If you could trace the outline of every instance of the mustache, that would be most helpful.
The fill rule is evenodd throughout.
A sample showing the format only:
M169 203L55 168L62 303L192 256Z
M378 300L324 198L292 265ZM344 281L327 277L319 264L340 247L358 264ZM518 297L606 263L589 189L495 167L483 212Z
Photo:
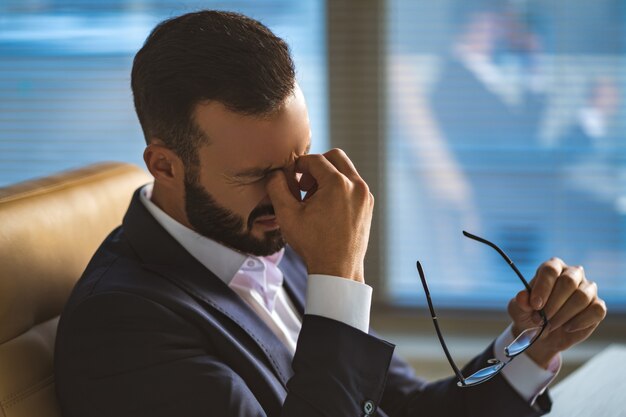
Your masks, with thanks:
M258 218L264 216L269 216L267 215L275 216L275 211L273 205L265 205L263 206L259 206L252 210L248 218L247 224L248 230L251 230L254 222Z

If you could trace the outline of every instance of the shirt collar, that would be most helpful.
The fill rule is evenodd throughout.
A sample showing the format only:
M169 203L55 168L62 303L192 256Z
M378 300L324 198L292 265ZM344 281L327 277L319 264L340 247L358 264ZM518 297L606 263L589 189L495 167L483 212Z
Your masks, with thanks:
M140 190L140 199L146 208L163 228L182 246L196 259L225 283L229 285L235 275L249 256L203 236L183 225L168 215L155 204L151 200L153 184L147 184ZM278 256L282 257L282 250L278 253L270 256Z

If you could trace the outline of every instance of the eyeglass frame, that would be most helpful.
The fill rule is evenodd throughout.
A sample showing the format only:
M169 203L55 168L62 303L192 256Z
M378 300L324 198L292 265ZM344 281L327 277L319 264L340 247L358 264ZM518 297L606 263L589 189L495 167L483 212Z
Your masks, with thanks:
M418 260L416 264L425 293L432 320L439 340L446 357L454 372L458 380L457 385L460 387L466 387L475 386L485 382L491 379L501 372L513 359L523 353L538 340L548 325L548 320L543 308L538 310L543 322L540 330L526 347L514 354L510 356L505 347L505 355L510 359L503 363L499 359L493 358L487 361L490 366L475 372L469 377L465 378L452 358L439 327L437 316L434 309L426 279L420 262ZM480 242L489 246L496 250L500 255L510 266L524 285L530 297L531 289L530 285L516 266L503 250L493 243L485 239L472 234L466 231L462 231L463 235L473 240ZM467 383L466 380L480 371L497 367L489 376L474 383Z

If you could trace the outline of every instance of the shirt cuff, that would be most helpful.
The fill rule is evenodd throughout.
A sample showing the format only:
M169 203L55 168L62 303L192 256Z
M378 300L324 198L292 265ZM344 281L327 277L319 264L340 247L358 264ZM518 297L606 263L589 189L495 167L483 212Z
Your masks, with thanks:
M538 396L542 394L548 386L555 378L560 370L562 362L560 354L555 357L549 365L547 370L539 366L529 357L524 352L513 359L513 361L502 369L502 374L507 381L518 393L518 394L533 406ZM512 325L509 326L496 340L494 344L494 354L497 359L504 363L509 361L509 358L505 356L504 348L510 344L514 339L512 329Z
M372 294L372 289L369 285L348 279L330 275L312 274L308 277L305 314L317 315L342 322L368 334Z

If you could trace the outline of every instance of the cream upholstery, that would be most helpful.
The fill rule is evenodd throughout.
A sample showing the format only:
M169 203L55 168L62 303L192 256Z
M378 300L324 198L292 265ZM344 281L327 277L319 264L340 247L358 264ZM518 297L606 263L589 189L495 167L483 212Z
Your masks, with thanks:
M103 163L37 180L31 181L0 189L0 417L47 417L60 416L54 390L53 371L53 350L58 317L70 292L95 250L107 234L120 223L134 190L139 186L150 181L149 175L134 165L119 163Z

